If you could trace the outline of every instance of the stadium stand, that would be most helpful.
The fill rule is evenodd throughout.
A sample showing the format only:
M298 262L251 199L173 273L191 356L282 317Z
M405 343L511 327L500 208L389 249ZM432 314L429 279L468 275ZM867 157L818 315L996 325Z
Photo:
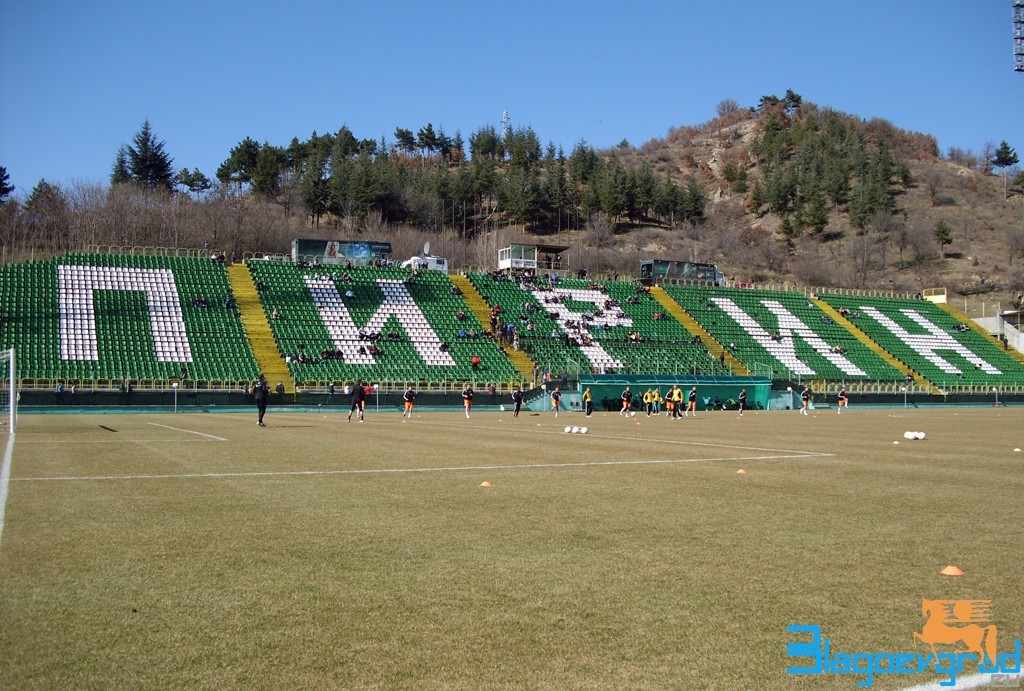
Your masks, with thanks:
M246 262L256 283L276 341L295 380L300 388L321 388L329 382L351 382L358 378L387 386L416 381L420 389L438 389L458 381L491 382L507 387L520 379L514 367L485 331L444 272L372 266L306 266L255 260Z
M577 279L562 279L552 286L539 282L524 283L499 275L472 273L467 276L491 306L500 308L501 322L515 325L521 345L543 370L555 374L601 373L700 374L707 376L729 375L729 370L708 354L707 348L676 320L643 288L632 282L612 281L599 284Z
M854 313L851 323L910 368L945 391L983 391L991 387L1024 386L1024 364L1005 353L988 338L929 301L921 300L904 300L825 294L820 297L835 309Z
M191 386L206 388L233 388L256 377L258 369L236 310L224 304L231 294L224 266L207 258L92 254L71 253L63 257L0 267L0 348L15 348L25 388L54 387L59 384L98 387L136 386L145 388L155 382L183 379Z
M713 287L665 286L666 292L720 343L751 371L778 379L865 380L897 381L906 376L886 362L800 293L793 292Z

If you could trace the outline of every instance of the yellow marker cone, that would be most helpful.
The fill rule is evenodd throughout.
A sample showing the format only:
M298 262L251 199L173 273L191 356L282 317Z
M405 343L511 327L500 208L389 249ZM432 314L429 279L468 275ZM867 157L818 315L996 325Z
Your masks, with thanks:
M493 486L491 482L487 481L483 481L480 486L486 488L490 488Z
M743 475L747 474L747 471L746 470L741 468L742 469L737 470L737 474Z
M960 576L964 575L964 571L957 566L953 565L948 565L940 571L940 575L951 576Z

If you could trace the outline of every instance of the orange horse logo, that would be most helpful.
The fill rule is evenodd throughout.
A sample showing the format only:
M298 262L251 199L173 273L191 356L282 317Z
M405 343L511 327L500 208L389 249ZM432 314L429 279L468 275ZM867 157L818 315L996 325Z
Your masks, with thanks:
M931 600L923 599L922 604L922 615L928 617L920 633L914 632L914 644L916 649L918 639L929 646L936 655L935 644L963 644L968 652L978 655L980 665L987 660L991 663L996 661L997 639L997 629L995 625L982 626L978 624L989 622L990 600Z

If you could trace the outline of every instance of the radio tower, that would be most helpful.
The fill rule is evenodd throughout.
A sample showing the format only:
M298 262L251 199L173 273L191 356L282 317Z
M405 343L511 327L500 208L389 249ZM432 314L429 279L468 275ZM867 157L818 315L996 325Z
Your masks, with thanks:
M1014 0L1013 7L1014 35L1014 65L1015 71L1024 72L1024 0Z
M507 110L503 111L502 124L502 136L505 141L507 141L509 137L511 128L509 114ZM1024 0L1017 0L1017 4L1019 5L1024 2Z

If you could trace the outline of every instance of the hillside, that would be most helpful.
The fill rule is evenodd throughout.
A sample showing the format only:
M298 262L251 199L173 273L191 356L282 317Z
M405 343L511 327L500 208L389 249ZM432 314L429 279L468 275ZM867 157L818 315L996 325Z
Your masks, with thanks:
M1024 180L1016 167L1008 167L1008 198L1004 198L1004 178L989 164L993 153L941 152L931 135L904 131L882 119L865 120L816 105L789 91L784 98L764 97L754 109L723 100L717 118L701 125L673 127L664 138L598 151L581 140L568 152L542 140L529 126L500 133L488 124L464 138L432 129L396 129L394 142L359 139L344 125L337 133L293 138L288 146L261 144L248 137L229 151L214 181L186 168L154 188L117 165L115 184L54 185L41 180L28 198L8 200L0 210L0 237L6 261L60 253L89 245L215 248L226 253L287 252L294 237L388 240L399 257L415 254L426 240L454 266L493 266L498 246L532 237L571 246L568 259L574 268L635 274L641 259L651 257L716 262L735 280L917 292L926 287L945 286L955 295L980 295L1007 306L1024 291Z
M678 129L639 148L615 152L628 165L650 164L665 175L695 176L709 197L704 223L684 224L679 233L661 232L639 252L702 258L718 262L732 278L755 281L790 281L806 285L918 291L925 287L942 286L959 295L990 293L1005 304L1024 288L1024 199L1018 183L1004 200L1003 178L991 172L940 157L933 137L903 131L884 121L867 121L804 104L789 112L738 112L698 127ZM869 160L839 184L838 202L821 190L828 182L828 165L857 165L857 154ZM879 174L870 161L887 157L881 174L885 179L873 204L863 181ZM839 147L829 151L829 125L845 131ZM949 243L940 248L934 229L943 222L949 231ZM786 140L772 150L764 141L786 135ZM857 138L864 152L850 152L850 140ZM775 200L769 190L782 187Z

